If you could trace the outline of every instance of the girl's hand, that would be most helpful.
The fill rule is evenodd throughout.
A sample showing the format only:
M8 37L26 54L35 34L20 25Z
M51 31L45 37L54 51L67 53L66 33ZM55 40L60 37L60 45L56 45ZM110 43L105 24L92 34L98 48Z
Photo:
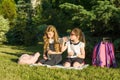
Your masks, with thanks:
M44 55L43 54L43 59L47 60L48 58Z
M61 38L63 39L63 42L67 42L68 40L68 38L66 37Z
M69 52L68 55L69 56L73 56L75 54L73 52Z
M52 50L48 50L48 54L52 54L54 52Z

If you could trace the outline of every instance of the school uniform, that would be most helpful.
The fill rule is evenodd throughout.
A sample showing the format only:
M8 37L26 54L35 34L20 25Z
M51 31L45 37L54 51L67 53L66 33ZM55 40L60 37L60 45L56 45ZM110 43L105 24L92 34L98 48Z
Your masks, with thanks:
M46 56L49 58L46 60L44 59L40 60L40 63L50 65L52 66L60 63L62 59L62 55L60 54L55 53L57 54L47 54L46 52ZM55 51L54 44L54 42L50 43L49 44L49 48L50 50Z
M71 56L67 56L67 57L64 62L64 63L67 62L71 63L72 64L75 62L79 62L80 64L84 62L84 59L77 57L77 55L81 54L80 48L84 48L85 47L85 43L81 42L76 43L74 44L70 42L72 41L68 41L68 43L67 41L65 45L67 46L67 50L68 54L71 52L75 54Z

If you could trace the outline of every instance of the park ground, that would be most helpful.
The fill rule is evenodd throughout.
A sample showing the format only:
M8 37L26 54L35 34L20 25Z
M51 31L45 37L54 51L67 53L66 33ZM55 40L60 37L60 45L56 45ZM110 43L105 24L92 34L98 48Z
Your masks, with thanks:
M119 59L117 59L117 63L118 67L116 68L107 68L95 67L91 65L91 63L90 58L87 58L86 63L90 65L86 68L82 70L65 69L53 69L45 67L39 66L34 66L30 67L29 65L21 65L17 64L18 58L24 53L33 54L34 52L38 52L42 53L42 46L40 43L39 45L33 46L22 46L0 45L0 80L119 80L120 78L119 73L120 75L120 68Z

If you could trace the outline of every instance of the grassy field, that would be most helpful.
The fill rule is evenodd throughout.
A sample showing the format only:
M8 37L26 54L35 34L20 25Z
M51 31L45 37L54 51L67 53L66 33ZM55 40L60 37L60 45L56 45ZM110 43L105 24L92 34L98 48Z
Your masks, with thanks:
M38 51L41 52L43 52L39 50L42 50L42 46L41 45L28 47L22 46L16 46L4 45L0 45L0 80L120 80L120 67L118 63L118 68L106 68L94 67L90 65L90 66L82 70L74 70L70 69L72 70L60 69L52 69L45 67L39 66L35 66L31 67L28 65L21 65L17 64L17 61L19 57L22 53L27 53L31 54Z

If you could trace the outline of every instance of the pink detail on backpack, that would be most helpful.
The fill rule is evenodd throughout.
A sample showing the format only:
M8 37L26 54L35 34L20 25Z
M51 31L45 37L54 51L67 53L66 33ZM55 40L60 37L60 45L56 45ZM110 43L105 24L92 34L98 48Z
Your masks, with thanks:
M111 57L110 62L111 66L113 64L112 61L115 57L114 54L114 47L112 43L108 44L110 45L112 50L111 51L112 56Z
M101 67L105 67L106 63L106 59L105 50L105 44L102 42L101 41L100 48L100 55Z

